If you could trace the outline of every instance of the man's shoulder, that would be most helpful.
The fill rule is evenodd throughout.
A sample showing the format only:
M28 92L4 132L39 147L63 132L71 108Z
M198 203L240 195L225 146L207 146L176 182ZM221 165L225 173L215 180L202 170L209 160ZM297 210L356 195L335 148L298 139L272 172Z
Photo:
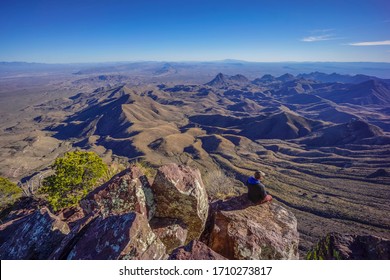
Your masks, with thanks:
M256 179L252 176L247 179L247 184L252 185L257 185L261 183L260 181Z

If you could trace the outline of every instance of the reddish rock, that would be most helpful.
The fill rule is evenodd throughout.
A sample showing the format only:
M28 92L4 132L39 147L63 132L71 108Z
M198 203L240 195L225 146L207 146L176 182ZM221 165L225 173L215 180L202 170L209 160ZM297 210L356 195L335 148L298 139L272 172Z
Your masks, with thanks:
M158 169L158 171L152 187L153 192L156 203L156 217L162 217L178 219L182 221L186 225L188 232L186 242L198 238L202 232L207 218L208 210L208 198L199 171L186 166L179 166L175 164L168 164Z
M351 235L345 235L337 233L329 233L326 237L322 238L314 248L308 252L306 259L316 259L333 260L337 259L348 260L348 259L355 260L390 260L390 240L370 235L365 236Z
M68 208L60 211L56 217L48 209L37 204L28 203L32 208L20 206L12 212L4 224L0 226L0 258L5 259L104 259L167 259L166 252L198 238L204 229L209 207L206 194L199 171L187 167L170 164L159 169L153 185L153 190L157 204L154 210L153 195L146 179L137 168L133 167L119 174L107 183L96 189L84 199L79 207ZM297 258L298 235L296 229L296 218L282 207L272 203L253 205L244 196L226 201L222 201L212 204L212 209L207 229L202 237L210 248L199 242L195 241L186 246L174 251L171 258L184 259L221 259L221 255L226 258L237 259L290 259ZM32 207L43 208L38 211ZM155 211L155 217L151 220Z
M65 257L69 259L114 260L126 259L137 260L149 260L166 259L165 246L152 231L145 216L138 213L134 212L120 215L112 215L104 218L100 216L96 219L92 221L86 226L84 231L73 247Z
M74 207L67 208L62 210L57 213L57 215L60 219L68 224L71 229L76 225L80 222L79 221L85 217L85 214L82 208L78 206L74 206Z
M22 217L10 221L0 226L0 259L47 259L51 253L55 250L58 245L70 231L68 225L53 214L45 207L39 210L36 210L32 213Z
M166 247L152 231L148 220L153 215L154 209L153 198L149 184L146 178L137 167L133 166L117 175L108 182L90 193L80 204L86 215L77 221L71 232L63 241L50 257L52 259L166 259ZM63 211L62 215L68 219L77 216L77 211L69 209Z
M78 241L84 235L86 230L92 221L96 220L99 216L91 214L82 218L77 221L71 229L71 232L67 235L64 238L61 242L49 257L49 259L56 260L61 260L66 259L72 249Z
M30 197L22 197L15 204L8 208L3 210L0 214L1 216L1 221L3 224L8 222L9 221L18 219L26 216L33 213L37 210L42 208L45 207L45 203L43 200Z
M297 221L294 215L283 207L272 202L259 205L255 205L250 203L245 196L243 196L214 204L211 217L211 231L208 237L208 246L218 253L229 259L249 260L264 259L298 259L298 248L299 236L297 230Z
M105 217L109 215L119 215L131 212L136 212L144 215L151 219L154 214L154 204L153 197L150 186L146 178L136 166L134 166L122 172L113 177L110 181L104 184L93 191L80 203L81 206L87 214L94 212L99 212Z
M206 245L203 243L199 241L192 241L186 246L185 246L178 248L172 252L172 253L169 257L170 260L226 260L226 258L215 252Z
M165 245L168 253L170 253L176 248L184 245L186 240L188 231L183 223L176 219L162 218L155 218L150 221L150 225L153 231Z

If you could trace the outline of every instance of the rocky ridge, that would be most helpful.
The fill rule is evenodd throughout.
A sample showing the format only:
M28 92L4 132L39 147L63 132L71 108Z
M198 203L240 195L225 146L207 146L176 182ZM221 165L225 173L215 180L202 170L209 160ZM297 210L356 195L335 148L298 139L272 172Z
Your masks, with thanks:
M136 165L116 175L108 182L88 194L77 207L64 209L54 215L46 206L37 203L29 204L31 209L21 204L22 209L15 210L8 215L0 227L0 259L165 259L298 259L298 236L296 219L292 213L276 203L259 205L253 205L243 196L225 201L220 201L209 204L204 184L198 170L185 166L179 166L175 164L169 164L159 168L152 186Z

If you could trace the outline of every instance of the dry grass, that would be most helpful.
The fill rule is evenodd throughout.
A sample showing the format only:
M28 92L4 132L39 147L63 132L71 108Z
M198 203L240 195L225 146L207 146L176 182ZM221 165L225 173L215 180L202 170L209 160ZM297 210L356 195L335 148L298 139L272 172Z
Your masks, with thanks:
M152 166L152 164L142 159L141 160L137 159L136 160L131 162L131 164L137 166L146 177L148 180L151 185L157 173L157 169Z
M205 185L210 201L220 200L218 199L224 200L235 196L238 194L235 185L235 181L233 177L225 174L224 171L217 169L219 170L214 170L207 173L202 177L204 185Z
M108 169L107 170L103 175L102 177L98 182L97 186L99 186L104 183L108 181L117 174L121 172L127 168L128 167L124 164L115 162L112 162L112 163L108 165Z

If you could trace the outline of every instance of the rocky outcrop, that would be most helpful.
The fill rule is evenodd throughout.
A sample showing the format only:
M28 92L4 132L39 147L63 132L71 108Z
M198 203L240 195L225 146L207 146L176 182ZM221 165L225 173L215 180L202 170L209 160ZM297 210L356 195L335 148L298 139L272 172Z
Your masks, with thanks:
M171 255L169 257L170 260L226 260L226 258L215 252L202 242L193 240L195 241L191 241L188 245L180 247L173 251Z
M342 260L390 260L390 240L370 235L365 236L351 235L345 235L338 233L330 233L320 240L315 247L308 252L306 259L313 260L333 260L337 259Z
M251 204L246 196L238 197L229 200L212 203L210 214L207 196L199 171L189 167L169 164L159 168L152 187L138 168L132 167L115 176L108 182L92 191L75 207L64 209L55 215L40 203L25 202L14 208L0 227L0 259L88 259L101 260L112 259L116 260L125 259L139 260L144 259L167 259L169 254L172 259L297 259L298 236L295 217L283 207L273 203L258 205Z
M53 250L70 231L68 225L53 214L45 207L44 208L36 210L34 212L23 217L12 220L0 226L0 259L47 259Z
M206 238L208 246L216 252L229 259L249 260L260 259L298 259L298 250L299 236L297 230L297 221L294 215L283 207L274 203L268 203L257 205L252 204L245 195L225 201L220 201L212 205L212 212L210 216L210 234Z
M64 237L64 238L53 250L51 254L48 259L53 260L60 260L67 259L70 252L78 241L83 237L86 231L93 221L97 219L99 216L90 214L74 222L74 226L72 228L70 233Z
M130 212L136 212L146 216L150 220L154 214L154 206L153 195L148 180L136 166L134 166L118 174L108 182L99 187L90 193L80 204L84 211L88 214L92 212L100 212L101 215L105 217L109 215L118 215Z
M2 259L164 259L168 257L165 246L151 229L149 223L154 211L153 197L147 180L137 167L132 167L117 175L108 182L90 193L81 201L80 206L64 209L55 216L46 208L21 217L25 213L32 212L18 210L18 215L13 214L16 218L2 225L0 229L0 235L2 239Z
M133 212L120 215L111 215L107 217L99 217L90 224L84 233L67 255L67 259L77 259L108 260L130 259L135 260L148 259L153 260L166 258L165 247L163 244L152 231L144 215Z
M188 232L186 242L199 238L204 228L208 213L208 198L201 177L199 170L195 170L186 166L179 166L175 164L168 164L158 169L152 188L156 204L156 217L163 218L171 218L180 220L187 228Z
M110 181L99 187L87 195L87 197L80 202L81 207L84 211L86 216L79 221L62 243L51 256L52 259L162 259L167 258L165 245L160 240L153 232L149 224L149 220L153 215L154 211L153 196L147 179L137 167L134 166L113 177Z
M166 247L167 253L170 253L176 248L184 245L186 240L188 231L183 223L176 219L162 218L155 218L150 221L150 225L153 231L163 243Z

